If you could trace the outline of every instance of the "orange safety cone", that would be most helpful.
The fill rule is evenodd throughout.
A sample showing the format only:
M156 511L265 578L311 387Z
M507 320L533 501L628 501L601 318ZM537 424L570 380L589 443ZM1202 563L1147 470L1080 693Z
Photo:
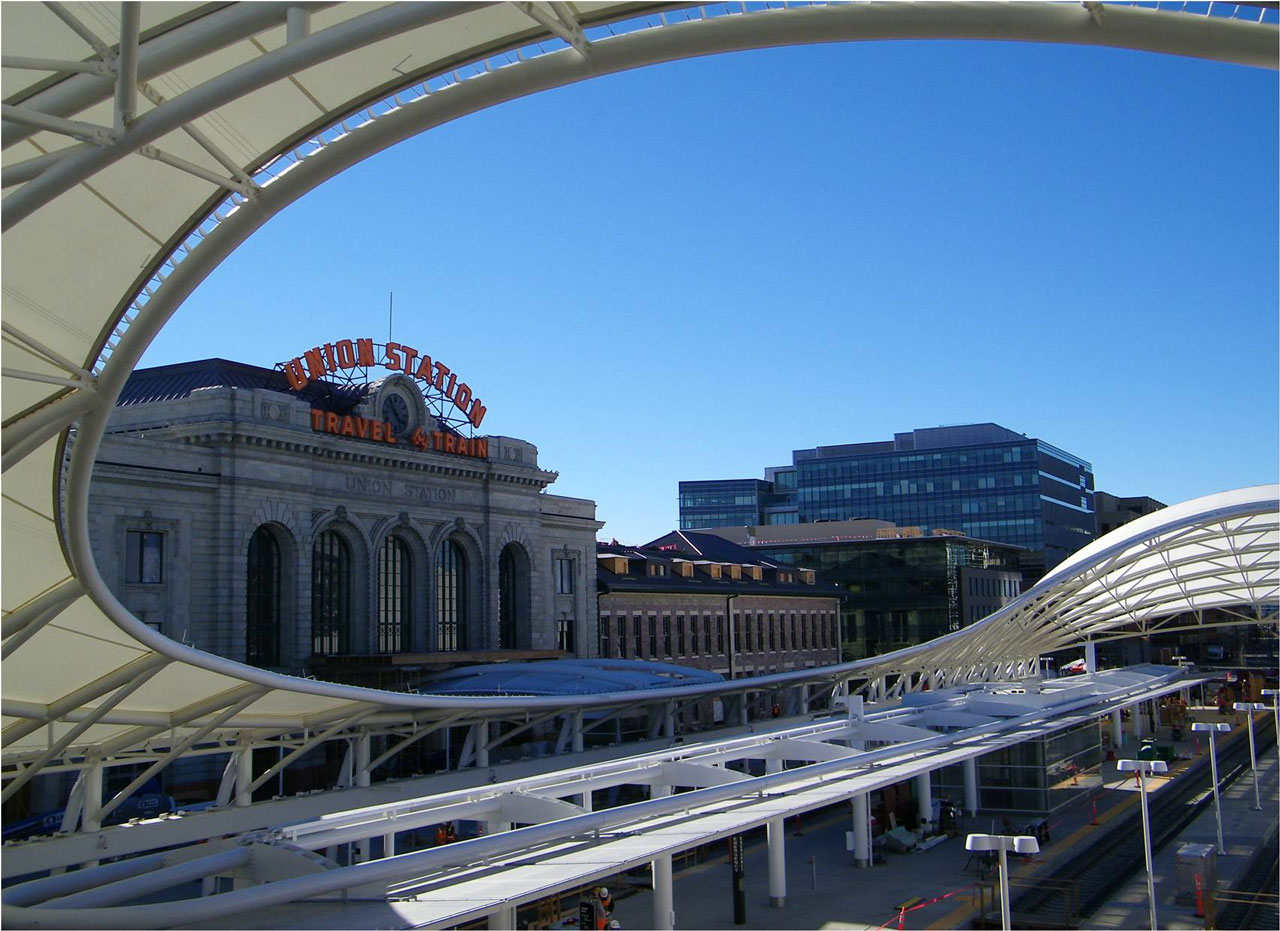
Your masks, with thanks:
M1204 910L1203 893L1200 874L1195 874L1196 898L1196 907L1195 916L1204 918Z
M898 931L902 931L905 927L905 915L907 910L904 906L900 911L898 922Z

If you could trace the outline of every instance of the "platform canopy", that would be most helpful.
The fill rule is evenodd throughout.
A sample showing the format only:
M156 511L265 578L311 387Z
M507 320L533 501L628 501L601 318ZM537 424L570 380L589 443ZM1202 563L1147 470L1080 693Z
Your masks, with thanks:
M422 696L371 691L276 675L176 644L132 617L108 590L95 565L88 537L87 504L93 461L114 400L143 352L170 316L219 263L267 220L330 177L404 139L475 111L534 92L616 72L688 57L779 45L884 39L969 38L1108 46L1277 68L1276 12L1254 4L1209 4L1209 13L1100 3L657 4L653 3L261 3L8 3L3 6L3 432L3 653L4 761L39 766L76 751L110 756L165 740L176 751L222 734L287 731L503 710L502 699ZM1164 575L1108 540L1080 554L1018 603L980 628L904 654L839 668L833 677L910 671L915 678L1010 674L1040 651L1161 614L1228 604L1260 605L1275 597L1275 489L1253 489L1173 508L1124 532L1131 548L1157 550L1196 535ZM1123 573L1128 595L1103 580L1109 571ZM1063 574L1071 569L1096 580L1087 584Z

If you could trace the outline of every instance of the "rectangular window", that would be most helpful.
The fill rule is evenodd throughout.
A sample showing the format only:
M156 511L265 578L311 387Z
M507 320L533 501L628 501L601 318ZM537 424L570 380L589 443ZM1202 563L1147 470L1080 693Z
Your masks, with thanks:
M632 618L633 632L634 658L640 659L642 655L642 616L636 613Z
M685 615L677 615L675 621L676 625L677 645L677 653L671 655L678 655L682 657L686 655L686 640Z
M657 619L653 614L648 617L649 633L649 658L654 658L658 656Z
M716 621L716 653L721 655L725 654L725 618L722 616L717 616Z
M671 619L670 615L665 614L662 616L663 648L663 656L669 657L672 656L672 642Z
M777 649L775 633L775 619L773 614L769 613L767 617L768 633L768 647L770 652L774 652Z
M148 531L129 531L127 535L126 550L126 583L161 584L163 580L163 533Z
M574 594L575 560L571 558L556 558L556 594Z
M599 631L600 638L599 651L599 655L603 658L611 658L610 629L612 625L612 619L607 616L601 619Z

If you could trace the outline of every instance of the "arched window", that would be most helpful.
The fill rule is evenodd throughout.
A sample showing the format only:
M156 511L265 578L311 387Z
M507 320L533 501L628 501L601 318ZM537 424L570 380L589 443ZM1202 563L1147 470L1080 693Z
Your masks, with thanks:
M499 649L514 649L517 644L517 571L516 560L512 549L510 544L501 551L499 563Z
M394 536L388 536L378 553L377 576L378 592L377 653L393 653L411 650L412 584L412 557L406 541Z
M499 649L515 649L529 646L531 624L530 617L530 579L531 563L527 552L523 546L514 541L504 546L499 556Z
M281 566L280 548L274 536L264 525L256 530L249 543L247 563L246 650L246 663L257 666L275 666L280 664Z
M466 558L460 547L451 540L445 540L439 550L436 568L436 591L437 649L441 651L454 651L466 648L467 605Z
M351 558L349 546L338 532L330 530L321 534L314 545L312 567L312 621L313 653L321 655L330 654L342 654L351 652Z

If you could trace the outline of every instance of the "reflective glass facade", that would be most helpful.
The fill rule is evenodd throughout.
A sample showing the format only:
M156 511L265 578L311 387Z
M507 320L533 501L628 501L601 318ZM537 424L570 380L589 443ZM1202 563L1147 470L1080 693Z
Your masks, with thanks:
M768 496L772 493L771 482L754 479L679 482L680 512L680 529L690 529L721 526L743 526L763 523L761 516L766 506Z
M820 541L789 544L756 544L751 552L781 564L818 569L825 580L837 583L847 592L843 613L843 659L859 659L920 643L959 629L998 606L1013 600L1019 593L1019 551L1009 547L956 537L924 537L854 541ZM980 586L992 592L979 611L970 610Z
M1092 540L1095 532L1092 467L1086 460L992 423L924 429L896 435L892 441L795 450L792 466L770 469L774 482L742 481L681 483L681 529L872 518L924 529L951 529L972 537L1013 544L1032 551L1023 573L1032 580ZM737 507L695 505L694 501L723 502L732 497Z
M1087 722L1057 732L1049 737L1036 738L983 755L978 760L979 809L989 811L1050 813L1075 802L1098 787L1102 749L1098 722ZM931 781L935 797L944 797L956 801L964 799L963 765L952 765L933 771Z

